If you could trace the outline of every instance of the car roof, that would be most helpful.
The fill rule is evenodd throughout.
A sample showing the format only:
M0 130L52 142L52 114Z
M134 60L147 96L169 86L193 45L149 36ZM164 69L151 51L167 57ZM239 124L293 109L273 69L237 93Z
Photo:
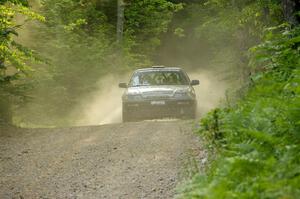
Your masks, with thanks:
M171 67L157 66L154 66L145 68L138 69L134 72L139 72L154 71L182 71L182 69L178 67Z

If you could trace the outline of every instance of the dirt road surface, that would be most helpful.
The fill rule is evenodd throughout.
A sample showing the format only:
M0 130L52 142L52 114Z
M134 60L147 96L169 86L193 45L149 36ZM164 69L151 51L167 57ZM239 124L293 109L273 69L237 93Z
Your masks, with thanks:
M22 129L0 128L0 199L16 198L20 199L43 198L113 198L127 199L142 198L173 198L176 194L176 186L181 179L182 174L186 171L186 163L191 156L203 156L197 138L192 132L193 122L189 121L148 121L150 122L131 123L86 127L79 127L56 129Z

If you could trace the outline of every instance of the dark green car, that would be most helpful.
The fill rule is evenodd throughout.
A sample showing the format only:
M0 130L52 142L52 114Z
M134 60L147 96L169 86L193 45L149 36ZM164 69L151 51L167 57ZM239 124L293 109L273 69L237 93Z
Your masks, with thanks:
M139 69L134 72L129 83L120 83L119 87L126 89L122 97L122 108L123 122L144 120L147 119L174 118L184 118L191 119L195 118L197 105L196 95L193 86L199 85L199 80L190 80L188 76L181 68L173 67L166 67L156 66L149 68Z

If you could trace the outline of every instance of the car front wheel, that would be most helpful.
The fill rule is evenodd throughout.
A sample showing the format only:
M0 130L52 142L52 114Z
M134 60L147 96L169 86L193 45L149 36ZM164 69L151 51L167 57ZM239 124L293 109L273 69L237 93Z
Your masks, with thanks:
M122 120L124 123L127 122L131 122L135 121L129 111L124 108L122 110Z
M123 123L128 122L129 122L129 118L128 115L124 110L123 108L122 113L122 119Z

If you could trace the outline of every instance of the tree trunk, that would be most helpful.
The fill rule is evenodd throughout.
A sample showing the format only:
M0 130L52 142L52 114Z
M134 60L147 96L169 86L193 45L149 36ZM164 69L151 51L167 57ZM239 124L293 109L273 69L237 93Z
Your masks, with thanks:
M299 23L299 18L296 17L295 14L298 10L299 12L299 0L282 0L283 11L284 15L286 21L294 25L298 25Z
M117 40L120 44L121 43L123 39L123 35L124 21L124 7L125 5L123 0L118 0L118 11L117 28Z

